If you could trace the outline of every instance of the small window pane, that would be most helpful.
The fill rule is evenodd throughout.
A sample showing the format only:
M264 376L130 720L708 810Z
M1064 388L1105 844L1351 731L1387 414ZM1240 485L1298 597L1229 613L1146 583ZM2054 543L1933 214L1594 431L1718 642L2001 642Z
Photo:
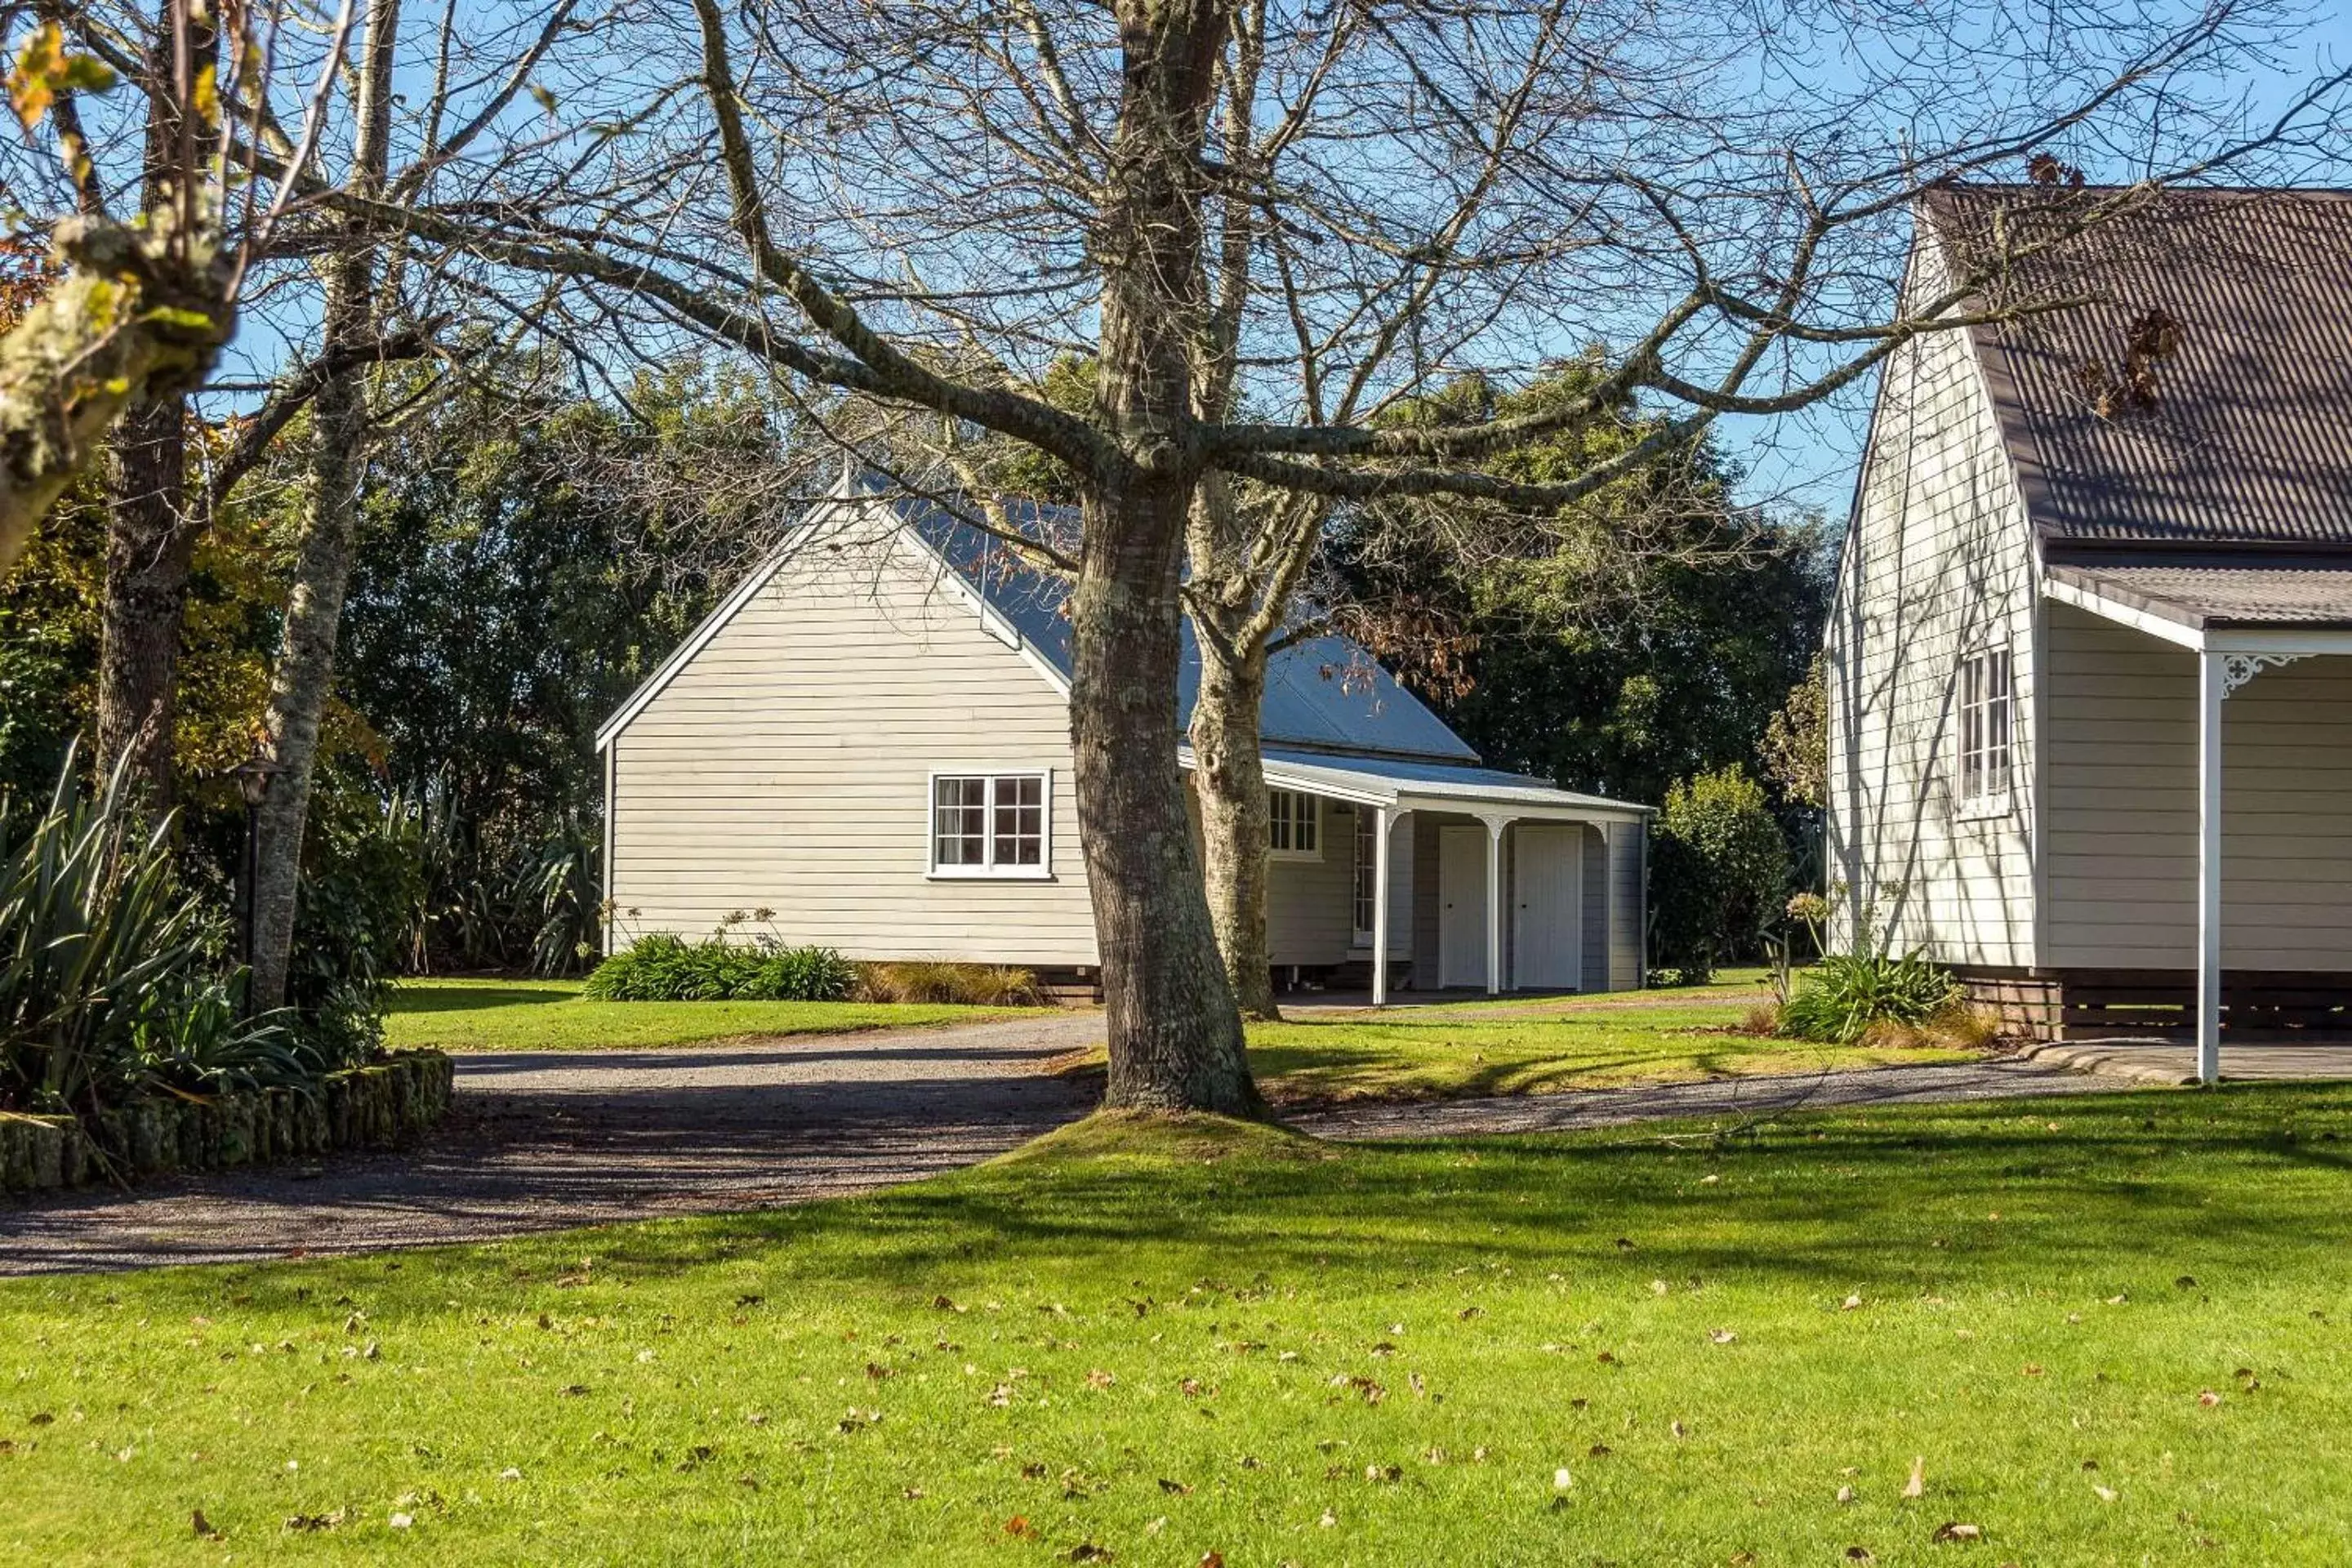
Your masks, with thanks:
M988 780L978 777L942 777L934 782L934 864L944 867L978 866L984 863L985 800Z
M999 866L1041 866L1044 839L1043 780L1034 776L1012 776L994 779L993 863Z

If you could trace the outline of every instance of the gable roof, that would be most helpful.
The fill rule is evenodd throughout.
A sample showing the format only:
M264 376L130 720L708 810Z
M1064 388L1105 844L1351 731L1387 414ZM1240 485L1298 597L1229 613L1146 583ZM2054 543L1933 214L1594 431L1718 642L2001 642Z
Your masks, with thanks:
M1969 331L2024 500L2048 560L2220 547L2234 557L2352 553L2352 191L2170 190L2012 265L1988 292L1991 302L2084 297L2089 304ZM2070 221L2083 202L2114 193L2027 186L1964 186L1930 193L1922 206L1939 242L1964 256L1984 254L1997 226L2017 240ZM2098 413L2085 367L2122 374L2129 325L2148 310L2159 310L2180 325L2179 353L2156 366L2154 405Z
M1476 764L1480 756L1360 646L1345 637L1328 635L1301 639L1270 654L1260 729L1265 742L1353 753ZM1010 546L929 500L900 497L890 502L921 542L1055 668L1066 685L1074 671L1074 653L1066 609L1071 586L1064 577L1028 567ZM1015 531L1074 549L1078 518L1071 509L1010 502L1007 520ZM1179 677L1179 728L1188 728L1201 678L1201 653L1189 618L1185 619Z
M881 483L866 476L851 494L838 494L814 504L786 537L605 721L595 737L600 752L626 727L792 557L795 548L846 505L887 506L904 525L896 536L913 542L1010 644L1066 690L1074 668L1066 579L1026 565L1012 547L927 498L885 495ZM1475 768L1482 759L1360 646L1343 637L1328 636L1302 640L1270 655L1260 734L1268 744L1344 756L1385 757ZM1077 519L1073 510L1007 502L1008 519L1016 531L1062 543L1075 539ZM1180 672L1179 728L1188 725L1200 681L1200 653L1187 619Z

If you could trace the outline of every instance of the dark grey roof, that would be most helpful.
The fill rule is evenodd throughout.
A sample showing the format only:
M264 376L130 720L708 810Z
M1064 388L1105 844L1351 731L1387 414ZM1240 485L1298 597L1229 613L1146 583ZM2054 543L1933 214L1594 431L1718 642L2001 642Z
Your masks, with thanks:
M2352 564L2326 567L2133 565L2075 565L2053 563L2048 575L2130 607L2196 629L2241 626L2352 627Z
M2031 516L2053 560L2069 546L2227 546L2248 551L2352 548L2352 192L2171 190L2013 264L1988 293L1994 303L2086 297L2081 307L1970 331ZM2032 242L2075 224L2083 206L2112 192L1977 185L1936 192L1926 200L1927 216L1945 246L1969 258L1991 254L1994 233ZM2154 405L2101 415L2085 383L2086 365L2122 373L2129 324L2156 309L2181 326L2179 353L2157 366Z
M1343 637L1327 636L1300 641L1270 656L1260 731L1265 742L1337 752L1477 763L1479 755L1359 645ZM893 502L914 533L1066 679L1074 668L1065 578L1027 565L1013 547L929 500L903 497ZM1011 531L1075 548L1076 516L1068 509L1013 503L1004 520ZM1201 656L1187 621L1180 672L1180 725L1188 724L1199 684Z

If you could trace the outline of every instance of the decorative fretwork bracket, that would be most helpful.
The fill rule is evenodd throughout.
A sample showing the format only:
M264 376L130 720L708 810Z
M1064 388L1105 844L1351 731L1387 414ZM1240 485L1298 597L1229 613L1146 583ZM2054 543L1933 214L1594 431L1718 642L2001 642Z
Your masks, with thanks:
M2222 696L2225 700L2249 682L2265 668L2279 668L2313 656L2305 654L2245 653L2223 653Z

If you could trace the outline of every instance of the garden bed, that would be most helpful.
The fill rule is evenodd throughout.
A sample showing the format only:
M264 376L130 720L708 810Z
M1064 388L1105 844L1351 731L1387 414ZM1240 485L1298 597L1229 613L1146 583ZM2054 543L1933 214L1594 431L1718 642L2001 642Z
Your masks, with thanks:
M281 1162L340 1151L396 1147L432 1129L448 1108L454 1081L454 1060L439 1051L404 1052L328 1076L314 1095L278 1088L257 1093L196 1099L159 1096L100 1116L87 1125L72 1118L0 1113L0 1191L20 1193L178 1172L213 1170Z

